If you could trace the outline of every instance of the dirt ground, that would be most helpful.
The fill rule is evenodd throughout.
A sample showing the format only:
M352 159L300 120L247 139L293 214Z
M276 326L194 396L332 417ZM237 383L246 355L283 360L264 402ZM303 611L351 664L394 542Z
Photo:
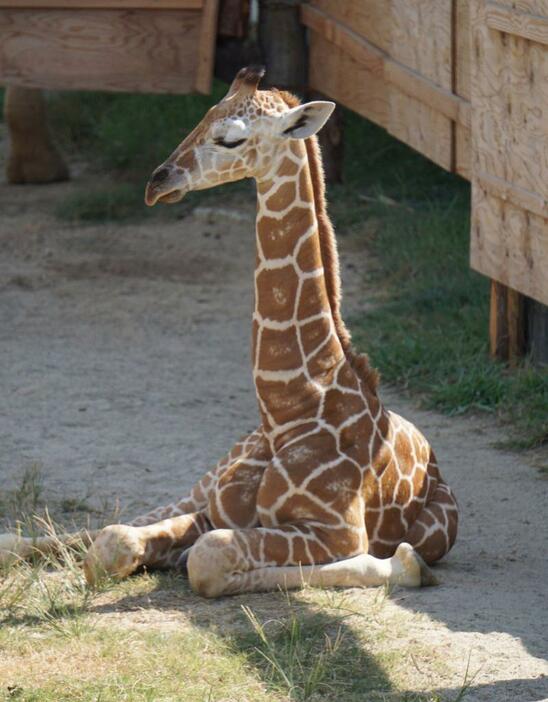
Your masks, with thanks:
M112 509L117 502L128 517L184 494L195 479L218 459L238 436L256 426L257 412L250 371L249 346L254 251L252 195L233 196L210 207L197 207L179 221L145 220L138 224L73 226L59 222L52 213L56 203L73 191L88 188L92 177L83 175L70 184L35 187L0 187L0 490L13 490L27 467L38 463L44 479L44 496L56 515L76 504L79 510ZM462 511L460 536L454 550L437 569L442 587L397 594L387 606L400 623L402 651L418 641L442 652L447 664L444 679L431 682L440 691L459 691L468 663L472 684L466 700L531 702L548 698L548 590L546 509L548 482L523 456L493 448L502 435L489 418L450 418L419 410L394 389L383 389L386 404L418 424L434 445L445 477L455 489ZM357 240L340 237L346 310L352 312L368 303L360 272L367 264L366 253Z

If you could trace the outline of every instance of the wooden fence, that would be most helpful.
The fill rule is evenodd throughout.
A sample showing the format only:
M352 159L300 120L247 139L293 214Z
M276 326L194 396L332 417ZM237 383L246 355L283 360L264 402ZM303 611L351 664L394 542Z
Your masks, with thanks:
M302 6L302 21L310 30L310 86L386 128L389 132L445 168L472 181L471 267L492 279L491 348L500 355L516 355L522 342L522 307L520 293L548 305L548 0L334 0L311 0Z

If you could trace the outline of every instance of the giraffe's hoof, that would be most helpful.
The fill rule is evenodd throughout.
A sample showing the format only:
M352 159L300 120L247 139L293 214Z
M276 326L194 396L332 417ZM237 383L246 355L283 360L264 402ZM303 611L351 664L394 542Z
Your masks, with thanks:
M119 579L126 577L132 573L142 564L145 551L145 543L137 527L122 525L111 525L102 529L90 547L83 563L85 576L89 585L96 585L103 577L111 577Z
M404 570L399 584L409 587L432 586L439 585L439 581L434 575L423 559L409 543L401 543L398 547L395 553L395 557L400 560Z

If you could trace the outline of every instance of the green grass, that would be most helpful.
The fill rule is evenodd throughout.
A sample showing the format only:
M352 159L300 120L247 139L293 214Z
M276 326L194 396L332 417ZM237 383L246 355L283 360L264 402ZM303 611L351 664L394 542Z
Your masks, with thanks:
M494 413L508 426L509 444L517 448L534 448L548 442L548 368L534 368L526 358L518 367L512 369L490 359L488 351L489 282L469 268L469 184L439 168L374 126L348 115L346 184L331 190L332 210L340 234L362 235L372 260L368 274L372 290L376 290L373 308L351 320L357 344L367 350L386 381L400 385L421 398L425 405L450 414L478 411Z
M448 696L419 691L434 680L445 687L445 661L428 647L413 643L413 656L402 654L396 644L404 625L396 619L385 620L385 598L378 594L364 601L349 600L347 594L320 590L225 599L211 603L194 597L181 577L148 573L120 583L107 582L100 592L87 589L73 554L66 553L62 564L51 560L45 565L20 565L2 579L0 573L0 699L48 702L103 700L213 702L317 702L337 699L343 702L451 702L462 697L459 683ZM422 671L429 670L429 676L416 677L417 660ZM416 691L406 691L411 678Z

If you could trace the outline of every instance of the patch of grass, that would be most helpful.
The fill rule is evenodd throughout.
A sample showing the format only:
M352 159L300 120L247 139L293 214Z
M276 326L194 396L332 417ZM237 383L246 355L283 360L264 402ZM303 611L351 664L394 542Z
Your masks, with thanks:
M386 381L399 384L419 396L426 405L450 414L480 411L495 413L510 429L510 442L513 447L530 448L548 442L548 368L535 368L526 360L513 369L490 359L488 351L489 281L469 268L469 185L458 178L447 173L371 124L349 115L347 185L334 189L335 205L332 209L340 231L358 233L366 227L368 234L365 242L374 259L368 275L372 288L378 291L371 310L351 320L357 343L367 350Z
M23 471L19 483L13 490L7 491L0 495L0 517L5 519L14 520L26 520L32 515L36 514L40 509L42 505L43 481L40 464L33 463L26 466Z
M117 583L110 581L101 592L87 590L75 557L65 554L63 571L59 562L51 561L46 568L35 564L18 567L0 581L0 699L38 700L42 702L104 700L212 702L315 702L338 699L342 702L442 702L438 693L420 691L424 685L432 686L432 676L442 685L446 667L430 648L413 644L414 661L397 646L399 625L384 620L385 591L364 599L334 591L310 590L294 594L278 593L246 598L245 617L241 613L242 598L227 598L211 603L192 596L184 580L173 575L145 574ZM414 660L420 661L421 676L416 675ZM410 676L417 691L407 691ZM11 583L11 593L1 590L6 583Z

